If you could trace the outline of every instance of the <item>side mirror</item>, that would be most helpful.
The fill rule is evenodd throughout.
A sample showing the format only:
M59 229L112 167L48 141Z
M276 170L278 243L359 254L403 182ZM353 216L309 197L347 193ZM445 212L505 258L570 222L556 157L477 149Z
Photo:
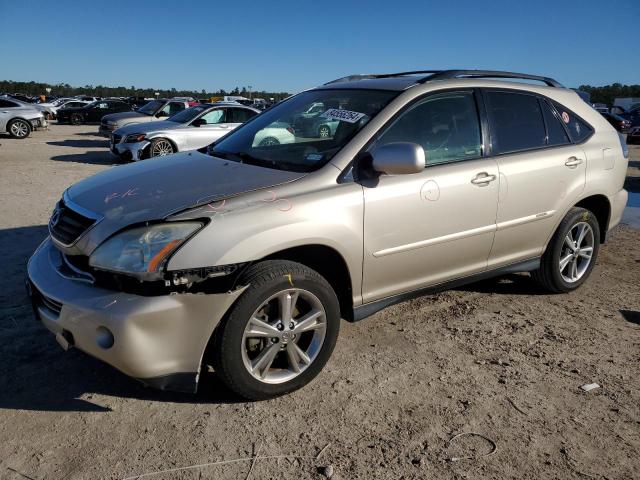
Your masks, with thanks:
M425 153L422 147L416 143L404 142L397 142L388 144L375 148L371 153L373 169L377 172L393 175L410 174L422 172L426 166Z
M195 120L190 124L195 127L199 127L207 124L206 120L202 118L200 118Z
M167 112L163 111L161 111L156 114L157 119L158 118L167 117L169 116Z

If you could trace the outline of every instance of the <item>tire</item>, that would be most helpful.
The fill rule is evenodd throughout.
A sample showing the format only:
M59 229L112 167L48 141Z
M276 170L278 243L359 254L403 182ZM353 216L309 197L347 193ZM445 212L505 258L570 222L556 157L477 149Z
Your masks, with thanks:
M589 276L596 262L600 244L600 230L598 220L592 212L583 208L573 207L567 214L559 225L542 257L539 269L531 273L533 277L545 289L554 293L565 293L574 290L584 283Z
M150 158L154 157L170 155L176 152L176 150L172 143L166 138L157 138L152 140L149 146L148 150Z
M212 362L217 375L226 386L241 397L252 400L262 400L282 395L298 389L310 382L322 369L331 355L336 343L339 331L340 315L339 303L335 293L327 281L315 271L301 264L289 261L272 260L253 265L244 272L238 283L248 287L218 327L214 335ZM292 315L283 314L282 304L293 304ZM283 315L291 319L278 326ZM295 351L303 351L306 358L301 355ZM299 322L307 316L307 323Z
M321 125L318 129L318 137L321 138L329 138L331 135L331 130L329 126L327 125Z
M24 139L28 137L32 130L31 124L25 120L21 119L14 119L8 123L7 128L8 132L12 138L20 139Z
M78 113L74 113L70 116L69 120L70 124L75 125L80 125L84 123L84 117L82 114Z
M259 146L263 147L264 146L268 146L279 145L280 143L278 139L274 137L267 137L260 141Z

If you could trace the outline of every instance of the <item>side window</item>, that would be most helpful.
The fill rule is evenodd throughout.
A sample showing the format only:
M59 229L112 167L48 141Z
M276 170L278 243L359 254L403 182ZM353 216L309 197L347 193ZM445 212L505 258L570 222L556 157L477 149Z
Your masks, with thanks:
M105 102L101 102L96 105L96 108L101 109L106 109L108 108L108 104Z
M518 93L490 91L486 93L488 115L492 125L492 150L494 154L511 153L544 147L546 143L546 133L540 105L536 96Z
M568 137L565 129L562 124L562 120L558 116L549 103L545 100L540 100L547 131L547 145L552 146L564 145L571 143Z
M167 107L168 107L168 112L169 116L171 116L185 109L185 105L183 103L179 102L170 102Z
M566 125L573 142L580 143L592 134L593 130L590 126L580 119L574 114L561 105L553 101L553 104L560 115L561 119Z
M256 113L250 110L237 108L232 108L227 110L230 117L228 120L229 123L243 123L256 115Z
M213 124L226 123L225 109L217 109L209 112L204 115L200 118L206 121L206 124Z
M416 143L422 146L425 152L427 166L455 161L460 161L481 156L482 152L482 144L481 133L477 110L473 92L465 91L437 94L429 97L412 106L399 117L381 136L375 143L374 147L396 142L409 142Z
M8 100L0 99L0 108L13 108L19 106L16 104Z

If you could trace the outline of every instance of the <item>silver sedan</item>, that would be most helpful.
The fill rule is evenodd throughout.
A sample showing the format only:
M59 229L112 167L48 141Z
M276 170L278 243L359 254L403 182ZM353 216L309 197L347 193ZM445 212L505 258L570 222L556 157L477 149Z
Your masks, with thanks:
M174 115L167 120L126 126L115 130L110 137L110 151L125 161L135 161L153 157L172 154L180 151L195 150L210 144L261 112L256 109L233 102L229 103L205 104L194 106Z
M27 138L33 129L46 127L47 123L42 112L31 105L9 97L3 96L0 99L0 133L7 133L14 138L21 139Z

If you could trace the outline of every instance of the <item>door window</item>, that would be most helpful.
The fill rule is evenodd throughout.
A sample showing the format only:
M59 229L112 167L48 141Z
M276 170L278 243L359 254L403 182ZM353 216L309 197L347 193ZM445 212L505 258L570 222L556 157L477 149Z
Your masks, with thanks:
M431 96L410 107L384 132L374 145L376 147L395 142L409 142L416 143L422 146L425 152L427 166L481 157L482 153L482 141L478 114L473 92L464 91L462 92L448 92Z
M583 141L593 133L593 129L587 124L575 115L575 114L556 102L552 102L559 113L562 120L568 128L572 141L576 143L580 143Z
M228 120L229 123L243 123L256 115L256 112L247 109L235 108L229 108L228 111L228 116L230 117Z
M491 121L492 133L492 153L497 154L510 153L540 148L546 146L546 132L540 105L537 97L532 95L509 92L490 91L486 93L488 115Z
M8 100L0 99L0 108L13 108L18 107L18 104L15 103Z
M95 108L100 109L108 109L108 103L106 102L101 102L97 104L96 104Z
M201 117L199 117L203 120L205 120L206 124L213 124L226 123L225 109L218 109L210 111Z
M547 131L547 145L552 146L564 145L570 143L567 133L561 122L562 121L557 114L546 100L541 100L542 109Z
M162 111L168 114L168 116L171 116L185 109L185 105L181 102L170 102L162 108Z

